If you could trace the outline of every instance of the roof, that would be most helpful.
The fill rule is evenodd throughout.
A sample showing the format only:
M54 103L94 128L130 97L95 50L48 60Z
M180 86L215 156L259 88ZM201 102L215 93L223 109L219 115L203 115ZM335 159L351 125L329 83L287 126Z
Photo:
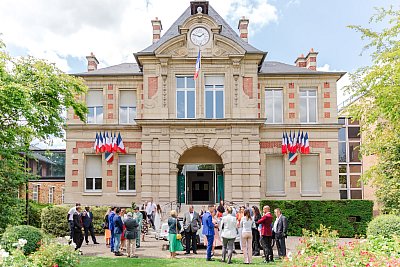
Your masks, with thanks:
M220 34L223 36L228 38L234 41L244 49L248 53L264 53L263 51L259 50L248 43L242 40L238 35L220 15L213 9L210 4L208 10L208 15L216 21L216 23L222 26ZM191 10L189 6L183 13L172 25L159 40L143 50L136 54L153 54L156 49L169 40L175 37L180 35L179 30L179 26L183 24L191 15Z
M301 67L299 67L292 65L275 61L264 61L261 67L259 74L269 74L274 75L281 74L285 74L302 75L306 74L313 75L337 75L342 76L347 72L334 72L316 71Z
M80 76L119 76L138 75L142 75L138 65L135 63L122 63L120 64L111 66L95 70L88 72L78 73L73 75Z

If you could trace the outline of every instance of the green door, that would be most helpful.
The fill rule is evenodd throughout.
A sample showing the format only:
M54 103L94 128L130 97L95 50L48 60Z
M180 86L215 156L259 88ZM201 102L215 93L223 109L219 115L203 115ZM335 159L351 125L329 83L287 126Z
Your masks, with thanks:
M177 180L177 197L178 203L185 203L185 176L183 175L178 175Z
M224 200L224 176L222 175L217 175L217 198L216 202L220 202L220 200Z

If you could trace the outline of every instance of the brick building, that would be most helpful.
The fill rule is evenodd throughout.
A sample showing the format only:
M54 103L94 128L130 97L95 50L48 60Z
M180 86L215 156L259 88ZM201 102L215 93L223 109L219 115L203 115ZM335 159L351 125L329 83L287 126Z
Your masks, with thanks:
M32 149L33 158L28 160L29 170L40 178L28 182L28 197L33 200L39 203L60 204L64 203L65 170L65 149L50 150ZM21 192L21 198L23 193L25 192Z
M293 65L267 60L267 54L248 43L248 19L241 18L238 25L238 35L206 1L194 1L162 36L162 22L157 18L151 21L153 28L153 44L139 52L135 53L136 63L123 63L97 70L98 61L92 53L88 58L88 72L76 74L84 79L90 90L82 99L86 101L90 112L86 122L81 121L70 110L66 130L66 170L65 199L66 203L80 202L92 205L129 205L133 202L140 204L151 197L158 203L178 201L185 204L199 204L214 203L221 199L242 203L258 203L260 199L339 199L338 141L337 92L336 82L343 76L344 72L324 72L316 70L318 53L311 49L306 56L299 56ZM300 131L309 133L311 154L301 155L295 164L289 163L288 156L281 154L282 132ZM94 153L93 146L96 132L120 132L128 154L116 154L112 163L107 163L103 155ZM193 79L199 48L201 52L201 69L198 79Z

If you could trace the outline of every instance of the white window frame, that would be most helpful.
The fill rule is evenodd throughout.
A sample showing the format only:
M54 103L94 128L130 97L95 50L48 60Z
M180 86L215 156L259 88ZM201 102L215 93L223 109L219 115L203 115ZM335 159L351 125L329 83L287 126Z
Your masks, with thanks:
M301 116L300 112L302 111L299 111L299 119L300 123L314 124L318 123L318 92L317 88L302 88L301 87L300 92L305 92L308 94L305 96L301 96L301 94L299 94L299 103L301 106L301 99L306 99L306 110L307 120L306 122L302 122L301 120ZM314 122L310 122L310 109L309 105L310 99L315 99L316 104L315 107L315 115L316 121ZM311 91L315 91L315 96L310 96L309 93Z
M285 157L280 154L267 154L265 159L266 169L266 195L269 196L286 196L286 184L285 169L286 171L285 164ZM283 191L268 191L268 180L269 178L268 173L269 171L267 167L267 163L269 156L270 158L275 157L280 157L282 166L282 171L283 187Z
M54 204L54 196L55 188L54 186L50 186L49 188L48 201L49 204Z
M207 119L224 119L225 117L225 86L226 85L222 84L222 88L216 88L216 86L221 86L221 84L206 84L206 82L205 82L204 87L204 118ZM223 95L223 111L222 118L216 118L216 93L216 92L221 91L222 91ZM207 112L206 96L206 92L207 92L209 91L213 92L213 114L212 118L207 118L206 116ZM222 75L209 75L205 76L205 81L206 81L206 78L209 77L217 76L222 77L224 78L224 82L225 84L225 77ZM212 88L206 88L206 86L212 86Z
M273 110L272 117L272 121L270 121L266 120L265 124L282 124L284 120L284 105L283 92L283 88L265 88L265 107L266 117L267 115L267 106L268 100L266 95L266 91L272 91L273 94L272 99L272 112ZM275 114L276 113L275 108L275 99L278 97L275 97L275 91L281 91L281 104L282 102L281 109L281 115L282 121L278 122L276 121Z
M338 162L339 166L342 165L346 166L346 173L344 173L340 172L340 167L339 170L339 176L342 175L346 175L346 179L347 187L345 188L339 188L339 192L342 191L346 191L347 193L347 199L352 199L351 196L351 191L361 191L361 195L363 197L360 199L364 199L364 185L361 179L360 180L360 187L358 188L351 187L351 175L360 175L360 178L363 172L363 164L362 160L359 162L354 162L350 161L350 153L349 148L350 142L349 138L348 133L349 128L356 127L360 127L360 125L355 125L348 123L351 118L345 117L338 117L340 118L344 118L346 123L342 126L345 130L345 141L340 141L337 143L345 143L346 151L346 161L344 162ZM350 165L356 165L361 166L361 171L352 173L350 170ZM361 136L359 141L361 146ZM358 142L353 140L352 140L352 142Z
M119 123L122 124L126 125L127 124L136 124L136 120L135 122L137 109L137 105L135 102L135 106L124 106L120 104L119 105ZM121 119L121 109L124 109L122 108L126 108L127 112L127 122L122 122ZM131 109L134 109L135 113L134 114L135 117L132 123L129 122L130 120L129 114ZM135 95L136 94L136 90L125 89L121 89L120 91L119 89L119 96L121 96L121 92L124 91L133 91ZM121 98L119 98L119 101L121 101ZM137 98L136 99L137 101Z
M38 184L33 184L32 196L32 200L38 202L39 202L39 201L40 185Z
M175 75L176 89L175 99L176 105L176 118L179 119L195 119L196 117L196 109L197 111L196 104L196 81L195 83L195 87L193 88L187 88L187 79L189 78L193 78L193 76L187 75L177 75L176 77ZM184 117L180 118L178 116L178 92L184 92L185 100L185 113ZM188 92L194 92L194 117L192 118L188 118L188 103L187 98ZM185 78L185 88L178 88L177 85L177 78L183 78L181 77Z
M104 95L103 98L103 105L99 106L87 106L89 110L90 109L93 108L94 110L94 117L93 122L89 122L89 118L88 116L86 124L102 124L104 120ZM103 109L101 121L97 121L97 109L101 107ZM102 94L103 96L103 89L91 89L88 91L100 91Z
M86 166L87 162L85 159L85 175L84 182L85 186L84 188L84 192L92 192L90 193L102 192L103 188L103 177L87 177L86 170ZM95 189L95 179L101 179L101 189ZM88 179L92 179L93 181L93 185L92 189L88 189L87 186L87 181ZM96 155L87 155L86 157L87 159L87 156L98 156ZM103 161L103 157L101 155L101 162ZM102 166L101 167L102 169Z
M307 154L309 155L304 155L303 154L302 159L304 159L304 157L312 156L316 156L318 160L318 163L316 167L317 171L318 179L317 177L318 187L318 191L314 192L303 192L303 168L302 164L304 163L301 163L301 169L302 167L301 174L301 183L300 188L301 196L303 197L314 196L318 196L318 197L322 196L321 179L321 166L320 168L321 162L321 158L320 154Z
M136 172L136 162L134 163L118 163L118 192L136 192L136 177L137 179ZM122 166L125 165L127 170L126 177L126 188L128 189L124 190L120 189L120 179L121 175L120 170L120 166ZM129 190L129 166L134 166L135 168L135 189L133 190Z

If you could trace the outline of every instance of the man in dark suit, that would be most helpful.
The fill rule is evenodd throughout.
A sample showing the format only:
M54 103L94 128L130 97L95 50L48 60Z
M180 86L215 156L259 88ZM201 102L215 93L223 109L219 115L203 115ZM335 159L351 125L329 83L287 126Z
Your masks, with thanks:
M209 205L208 207L208 211L203 215L202 220L203 227L202 234L206 236L207 240L207 256L206 260L209 261L213 261L211 254L213 244L214 240L214 229L215 225L212 221L212 215L210 214L213 214L215 209L214 205Z
M257 223L262 225L261 233L263 250L264 250L265 262L273 262L272 238L272 230L271 225L273 220L273 216L270 212L270 207L268 206L264 206L263 209L263 213L264 213L262 217Z
M193 253L197 255L197 232L201 225L201 222L200 217L198 213L194 211L194 209L193 205L189 205L189 211L184 214L183 226L185 235L186 243L186 253L184 254L190 254L190 244L192 241L192 245Z
M277 247L279 257L285 257L286 255L286 247L285 240L287 236L287 219L286 217L282 215L281 211L278 207L274 210L275 216L276 214L276 219L273 226L273 231L275 234L275 239Z
M86 205L85 210L82 215L83 225L84 227L85 239L87 246L89 242L88 239L88 233L90 232L92 240L94 244L99 244L96 240L93 223L93 214L91 211L89 206L87 206Z
M82 253L80 250L84 237L83 239L82 228L83 228L81 214L81 207L77 205L76 210L73 215L73 225L72 223L73 229L73 242L76 244L75 249L75 250L79 250L82 255Z

